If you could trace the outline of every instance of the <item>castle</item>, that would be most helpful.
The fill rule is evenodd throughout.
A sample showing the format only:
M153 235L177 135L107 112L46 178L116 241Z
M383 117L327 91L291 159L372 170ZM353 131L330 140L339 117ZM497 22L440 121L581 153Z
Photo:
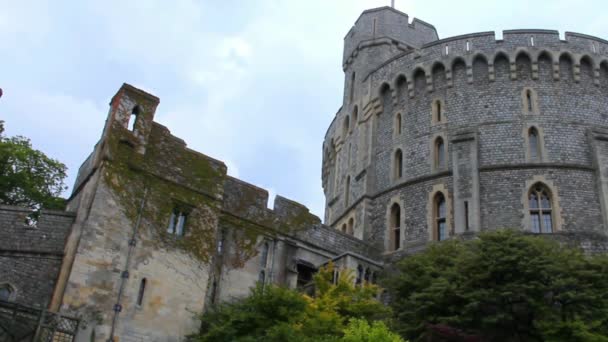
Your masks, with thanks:
M341 269L353 269L357 282L375 282L377 274L396 260L423 249L429 242L471 236L484 229L517 228L577 245L591 253L608 251L608 100L608 41L570 32L562 41L555 30L506 30L499 41L491 31L439 40L435 27L389 7L365 10L345 37L343 64L345 75L343 104L327 131L323 145L322 181L326 199L324 223L301 204L277 195L272 210L266 207L269 192L229 176L223 163L188 148L185 143L153 119L160 99L125 83L110 101L110 110L99 142L80 168L66 211L43 211L36 227L26 226L27 209L0 206L0 299L44 308L80 319L75 341L179 341L200 327L193 315L216 303L245 295L256 282L279 284L306 291L316 269L332 260Z

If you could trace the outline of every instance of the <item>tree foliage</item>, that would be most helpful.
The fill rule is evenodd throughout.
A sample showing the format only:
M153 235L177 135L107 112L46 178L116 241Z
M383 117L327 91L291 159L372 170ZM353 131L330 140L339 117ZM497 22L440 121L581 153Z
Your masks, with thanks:
M269 285L255 287L249 296L241 300L231 303L222 304L201 316L202 324L202 332L191 339L202 342L213 341L236 341L243 342L266 341L288 341L362 342L366 341L395 342L402 341L398 335L390 332L385 324L374 320L388 317L390 310L375 299L379 289L374 285L355 286L351 272L344 271L336 283L333 282L334 265L330 265L321 269L314 279L315 287L315 296L310 297L290 289Z
M50 209L63 209L66 201L59 197L66 188L64 181L66 174L66 166L60 162L47 156L42 152L33 148L29 139L21 136L8 137L4 136L4 122L0 121L0 204L23 206L33 209L45 208Z
M528 235L509 230L481 233L478 238L470 241L448 241L432 245L424 252L402 260L397 266L398 271L386 281L395 314L395 330L414 341L438 340L463 341L608 341L608 258L604 256L587 256L578 250L566 248L545 237Z

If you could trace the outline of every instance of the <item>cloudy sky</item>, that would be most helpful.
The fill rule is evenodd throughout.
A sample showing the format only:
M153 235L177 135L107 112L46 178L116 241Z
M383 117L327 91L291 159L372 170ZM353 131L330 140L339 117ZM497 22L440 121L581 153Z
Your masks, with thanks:
M162 99L155 118L194 149L224 161L229 166L229 174L305 204L322 218L324 202L320 179L321 145L326 129L340 105L343 81L341 62L343 37L363 10L390 4L390 0L167 0L29 1L0 0L0 87L5 91L0 103L0 119L5 120L8 135L23 135L31 138L35 147L69 166L68 185L73 183L77 169L99 138L111 96L126 82L153 93ZM396 0L397 9L435 25L441 38L472 32L521 28L544 28L580 32L608 38L603 1L542 0L530 1L438 1Z

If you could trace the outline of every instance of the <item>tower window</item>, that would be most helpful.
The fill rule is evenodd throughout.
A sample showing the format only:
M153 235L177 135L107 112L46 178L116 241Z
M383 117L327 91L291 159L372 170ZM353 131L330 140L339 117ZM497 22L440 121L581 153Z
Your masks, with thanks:
M140 112L139 106L135 106L132 111L129 117L129 121L128 122L127 127L129 131L135 132L137 127L136 126Z
M356 74L357 73L353 72L351 77L350 88L349 101L352 102L354 98L355 82Z
M0 301L8 301L12 299L12 296L14 292L14 289L9 285L7 284L3 284L5 285L0 285Z
M398 203L394 203L391 207L390 213L389 230L389 249L395 251L400 248L401 236L401 226L400 228L401 220L401 209Z
M528 134L529 154L530 160L536 160L540 159L541 151L540 152L539 135L538 130L534 127L533 127L528 130Z
M542 184L538 184L531 189L529 196L529 206L532 232L537 233L549 233L553 232L552 207L550 193Z
M350 117L347 115L344 119L342 136L344 140L345 139L349 131L350 125Z
M447 226L447 219L446 221L447 213L447 209L445 197L442 193L438 193L435 198L435 235L437 240L440 241L447 239L448 235Z
M397 113L395 117L394 129L395 135L396 136L401 135L402 131L402 117L400 113Z
M435 141L434 147L435 151L435 168L439 170L440 169L444 169L446 166L446 154L444 141L442 137L438 137Z
M397 149L395 152L394 157L394 161L393 176L394 180L398 180L402 178L403 174L403 155L401 150Z
M138 306L142 306L144 294L146 286L146 282L147 282L146 278L143 278L140 283L140 285L137 298L137 304Z
M345 197L344 204L345 202L345 207L349 205L350 187L350 182L351 180L349 175L346 180L345 189Z
M432 112L431 110L432 118L432 122L433 124L444 123L446 118L445 117L445 112L442 100L437 99L432 102Z
M171 214L167 231L169 233L178 236L183 236L185 232L185 228L187 217L187 213L179 208L174 208Z

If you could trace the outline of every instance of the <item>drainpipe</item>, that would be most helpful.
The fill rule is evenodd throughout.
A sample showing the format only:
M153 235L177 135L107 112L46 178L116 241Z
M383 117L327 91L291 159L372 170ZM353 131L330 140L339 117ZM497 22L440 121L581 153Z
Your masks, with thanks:
M148 187L146 185L144 192L140 205L136 222L130 239L128 245L129 246L125 263L125 268L121 275L120 284L116 302L114 305L113 310L114 311L111 328L110 336L106 342L114 342L114 336L116 323L117 323L119 314L122 310L122 305L120 304L125 285L127 280L129 276L129 267L131 256L136 244L136 236L141 220L143 210L148 191Z

